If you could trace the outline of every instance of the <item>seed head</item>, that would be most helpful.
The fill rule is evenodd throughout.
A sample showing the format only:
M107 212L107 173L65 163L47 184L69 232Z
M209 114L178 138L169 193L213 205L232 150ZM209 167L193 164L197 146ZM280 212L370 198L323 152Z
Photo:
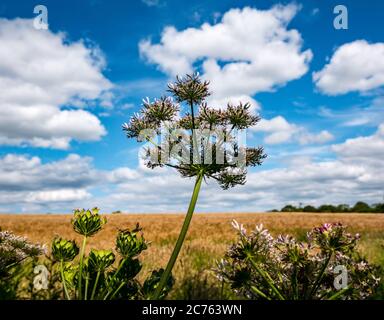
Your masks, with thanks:
M79 252L79 248L75 242L74 240L68 240L60 238L55 238L52 242L52 248L51 246L52 254L53 258L57 261L61 261L66 262L71 261L76 257Z
M125 123L122 125L123 131L125 131L128 138L135 138L139 141L140 134L145 131L155 130L155 126L154 123L149 122L144 116L136 113L131 117L129 123Z
M261 119L251 113L249 103L235 105L229 104L225 111L209 107L205 101L209 94L208 88L209 82L201 80L197 73L183 78L177 77L175 82L168 85L169 90L173 95L177 103L185 103L190 109L179 116L179 105L175 105L171 98L163 97L150 103L149 99L144 100L144 106L140 114L135 114L128 124L124 124L123 128L129 138L136 137L139 141L141 137L149 142L145 148L144 161L147 167L153 169L157 167L167 166L178 170L182 177L204 176L204 180L215 179L224 190L246 182L246 166L260 166L266 157L263 147L245 148L237 135L238 132L242 140L244 132L240 132L256 124ZM160 143L154 137L161 134L161 139ZM144 130L153 130L149 133L140 134ZM199 110L195 113L197 105Z
M115 256L111 250L96 250L92 249L89 255L88 262L88 264L91 270L99 271L103 271L113 264L115 260Z
M240 101L239 105L235 106L231 104L228 104L227 109L225 113L225 117L228 124L237 129L245 129L255 125L260 119L260 117L252 115L250 112L250 107L252 106L248 103L242 104Z
M224 113L220 110L212 109L214 108L209 108L206 103L202 103L199 109L199 114L198 119L200 124L206 124L206 127L211 129L218 125L224 124L225 120Z
M75 231L80 234L85 236L90 237L94 235L99 231L100 231L103 226L106 222L106 219L100 216L99 209L96 207L90 210L81 209L76 209L74 212L74 216L71 222Z
M168 86L168 91L172 93L175 98L178 102L186 102L194 104L199 104L209 96L210 94L208 89L209 83L208 81L201 81L198 73L191 75L186 75L186 78L177 77L175 83L170 83Z
M120 230L116 239L116 249L122 257L126 258L126 259L135 257L135 256L139 255L142 251L147 249L147 244L141 232L140 233L141 229L138 223L133 231L127 230Z
M149 123L154 123L160 126L162 122L171 121L173 120L179 110L179 106L174 104L172 98L168 97L161 97L160 99L156 99L152 104L149 100L145 100L143 104L144 107L142 111L144 119Z

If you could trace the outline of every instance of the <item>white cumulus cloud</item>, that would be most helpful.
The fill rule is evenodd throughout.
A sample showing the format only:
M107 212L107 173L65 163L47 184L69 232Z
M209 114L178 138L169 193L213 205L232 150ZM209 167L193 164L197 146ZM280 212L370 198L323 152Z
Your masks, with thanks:
M279 144L289 142L293 142L297 141L301 144L322 144L330 141L334 138L332 134L326 130L323 130L319 133L311 133L305 128L301 126L288 122L284 117L280 116L275 117L270 119L261 119L257 125L250 129L254 132L262 132L266 134L264 142L268 144Z
M203 77L211 81L211 89L214 94L211 98L212 104L220 103L225 99L255 102L250 98L258 92L269 91L290 81L299 78L307 72L309 63L313 53L309 50L302 51L303 42L300 33L294 29L288 29L288 25L300 8L296 4L286 5L277 5L268 10L260 10L248 7L241 9L231 9L223 15L220 21L214 24L204 23L198 28L189 28L178 31L174 26L165 27L161 36L160 43L153 43L148 39L141 41L139 45L141 55L151 63L158 65L159 69L171 76L191 73L199 62L203 71Z
M97 117L88 111L81 109L87 106L89 102L99 101L100 105L108 106L111 97L109 91L113 85L102 75L105 62L100 50L95 47L86 46L83 41L68 42L64 33L54 33L48 30L37 30L33 28L33 20L17 19L12 20L0 19L0 144L7 145L26 145L67 149L72 139L88 141L98 140L107 132Z
M364 92L384 86L384 43L369 43L364 40L358 40L353 42L345 44L339 47L335 52L327 65L320 71L313 73L313 79L317 87L323 92L330 95L337 95L355 91L360 92Z
M72 154L66 158L44 164L40 158L23 155L8 154L0 158L0 210L13 211L39 211L70 212L73 208L99 206L105 212L120 210L127 212L185 212L194 184L193 179L182 179L175 170L164 168L157 170L145 170L140 167L134 168L122 167L109 171L96 170L92 164L92 159ZM290 156L294 160L284 168L265 169L261 167L249 171L246 185L235 187L229 191L221 190L215 181L209 180L202 187L196 210L200 212L225 212L244 211L248 212L280 208L288 203L318 205L326 203L345 203L352 204L359 200L375 203L381 201L384 176L383 154L384 146L384 124L373 135L353 138L332 146L335 158L331 160L314 161L309 157L299 159L296 155ZM282 121L280 127L285 128Z

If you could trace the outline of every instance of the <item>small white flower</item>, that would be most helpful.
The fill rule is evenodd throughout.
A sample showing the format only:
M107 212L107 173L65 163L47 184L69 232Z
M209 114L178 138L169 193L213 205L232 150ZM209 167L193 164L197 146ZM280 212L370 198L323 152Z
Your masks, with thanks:
M241 234L245 236L246 234L246 230L243 225L244 224L240 224L234 219L233 218L231 225L232 223L233 228L235 229Z

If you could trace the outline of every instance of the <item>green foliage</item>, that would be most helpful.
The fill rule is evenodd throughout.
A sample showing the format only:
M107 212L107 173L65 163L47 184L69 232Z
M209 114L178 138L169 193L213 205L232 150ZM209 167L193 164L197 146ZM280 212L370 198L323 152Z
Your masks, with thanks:
M52 259L56 264L50 269L53 274L60 274L60 280L62 293L61 297L68 299L86 300L135 299L144 299L151 298L159 282L162 271L154 271L142 286L136 278L142 267L140 260L136 258L148 247L138 223L133 230L119 230L116 239L116 252L120 255L117 257L112 250L91 249L87 257L85 253L87 237L96 235L106 223L106 219L100 216L97 208L90 210L75 210L72 224L75 231L83 235L83 242L78 260L74 259L79 253L79 248L75 242L56 237L52 243ZM163 289L161 298L165 297L171 288L174 280L170 276L168 285ZM117 261L117 267L113 266Z
M161 291L159 296L157 296L156 291L160 283L161 278L164 272L163 268L158 270L156 270L152 271L151 275L146 279L141 290L143 296L144 296L150 299L163 299L170 290L174 284L174 280L173 277L169 277L164 287L161 288Z
M316 212L317 210L314 206L308 205L304 207L302 211L305 212ZM282 209L282 211L286 211L284 210Z
M352 207L346 204L333 205L329 204L324 204L316 207L309 205L304 206L303 208L299 207L295 207L294 205L286 205L279 211L284 212L312 212L343 213L384 213L384 203L373 204L372 206L364 202L359 201ZM273 210L273 212L278 212L278 210Z
M372 209L367 203L360 201L356 203L352 209L353 212L368 212L372 212Z
M223 283L217 281L216 277L209 272L201 270L186 273L184 277L178 280L178 285L176 290L174 290L171 298L178 300L223 300L238 299L231 289L226 287L229 287Z
M239 240L229 248L224 258L219 263L216 271L219 279L229 284L237 295L250 299L282 300L327 299L367 299L373 295L375 287L379 284L378 269L368 264L357 252L356 247L360 235L354 236L346 232L346 228L340 224L325 224L309 232L306 241L300 242L289 236L280 236L275 240L269 232L260 225L248 235L243 226L234 221L233 225L238 233ZM338 289L335 285L336 277L336 267L346 269L346 277L344 285Z
M17 299L18 288L24 276L24 266L37 258L37 257L45 252L45 248L39 245L30 243L26 238L18 236L8 231L0 231L0 300L5 299Z
M293 206L291 205L287 205L280 210L283 212L295 212L297 209Z

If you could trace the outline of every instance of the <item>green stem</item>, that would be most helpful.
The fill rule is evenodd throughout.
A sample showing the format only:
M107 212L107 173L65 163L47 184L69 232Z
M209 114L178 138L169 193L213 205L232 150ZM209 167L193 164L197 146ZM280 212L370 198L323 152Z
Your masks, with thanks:
M87 300L88 296L88 292L89 280L89 276L88 271L85 279L85 287L84 300Z
M120 263L118 267L114 273L111 279L107 284L106 288L105 289L102 293L102 296L107 293L107 294L104 299L105 301L106 297L108 297L111 292L110 291L110 284L114 285L114 279L115 281L116 277L120 271L123 265L124 264L125 264L127 259L125 258L123 258Z
M251 256L248 257L248 258L252 265L261 276L266 282L272 290L277 296L280 300L285 300L284 296L283 296L273 283L273 280L268 273L268 272L263 271L253 260Z
M61 277L63 285L63 287L67 300L71 300L69 295L68 292L65 279L64 274L63 260L61 260L60 263L60 269Z
M193 215L195 207L198 197L204 174L201 172L197 177L196 181L192 195L187 213L181 230L175 246L171 256L169 260L165 270L161 278L158 286L155 292L154 299L159 299L161 293L167 282L176 261L185 238Z
M195 160L199 161L196 163L200 163L201 159L195 159L195 150L196 148L196 153L197 155L199 151L199 147L197 143L197 139L195 130L196 128L195 124L194 105L192 100L190 100L189 103L191 111L192 125L191 134L192 132L192 163L195 163Z
M332 256L332 253L330 253L327 258L320 272L318 277L315 282L314 287L313 285L311 292L310 290L310 294L309 298L311 298L316 292L317 288L318 288L323 277L326 269L328 266Z
M224 286L224 280L222 280L221 288L220 293L220 300L223 300Z
M98 283L101 271L99 270L97 273L96 279L94 284L91 296L91 300L93 300L95 295L96 290Z
M250 287L253 292L258 295L267 300L271 300L271 298L266 295L260 290L256 287L254 286L252 286Z
M293 289L293 298L294 300L298 300L299 298L299 291L297 278L298 274L297 267L295 264L294 269L294 271L292 277L293 277L292 281Z
M345 293L350 290L350 287L347 286L347 287L341 290L340 290L333 295L329 298L327 299L330 300L335 300L337 299Z
M123 287L125 283L126 282L122 282L120 285L113 294L110 298L111 301L115 296L121 289ZM106 297L108 297L107 295Z
M78 290L78 299L81 300L82 298L82 278L83 264L83 260L85 249L87 238L88 237L84 236L80 255L79 270Z

